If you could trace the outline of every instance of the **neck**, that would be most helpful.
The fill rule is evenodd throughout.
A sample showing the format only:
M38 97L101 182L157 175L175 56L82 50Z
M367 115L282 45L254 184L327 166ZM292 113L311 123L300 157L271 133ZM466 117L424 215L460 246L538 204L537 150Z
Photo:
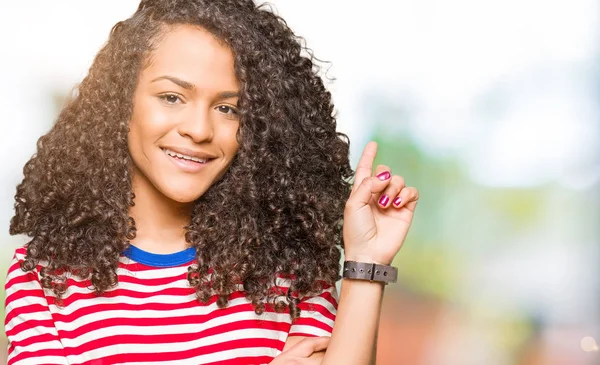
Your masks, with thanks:
M132 181L132 187L135 195L134 206L130 208L129 215L135 220L136 228L136 236L130 243L141 249L152 253L165 254L181 251L188 247L185 238L185 226L189 224L190 220L192 205L173 201L160 192L155 187L139 170L135 169Z

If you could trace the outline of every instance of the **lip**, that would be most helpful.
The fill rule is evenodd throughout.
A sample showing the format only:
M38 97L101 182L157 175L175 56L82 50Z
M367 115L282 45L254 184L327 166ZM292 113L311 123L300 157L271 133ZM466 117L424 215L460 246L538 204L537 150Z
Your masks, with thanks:
M168 159L177 167L185 172L192 173L196 173L201 171L206 168L207 165L210 164L213 159L209 159L206 163L201 163L189 160L182 159L177 157L173 157L169 155L161 148L163 155ZM183 150L176 150L169 148L165 148L175 152L184 154Z
M208 160L216 158L217 157L209 153L202 151L196 151L182 147L170 146L160 146L160 147L163 151L166 149L180 154L198 158L204 160Z

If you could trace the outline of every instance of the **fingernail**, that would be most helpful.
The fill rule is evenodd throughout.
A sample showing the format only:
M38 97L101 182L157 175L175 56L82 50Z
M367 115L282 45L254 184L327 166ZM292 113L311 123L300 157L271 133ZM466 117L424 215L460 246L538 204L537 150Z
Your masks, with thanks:
M403 201L402 200L400 197L396 197L396 198L393 202L394 205L396 206L401 205L399 204Z
M389 197L386 195L382 195L379 200L379 204L382 206L385 206L389 201Z
M391 176L390 172L389 171L385 171L381 173L376 176L382 181L384 181L390 178Z

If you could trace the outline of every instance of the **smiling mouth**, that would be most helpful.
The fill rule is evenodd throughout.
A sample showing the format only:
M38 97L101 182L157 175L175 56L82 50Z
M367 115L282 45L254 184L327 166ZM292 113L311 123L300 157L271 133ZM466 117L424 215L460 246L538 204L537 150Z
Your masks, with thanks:
M204 164L208 162L213 159L202 159L195 157L190 156L179 153L177 153L168 149L161 148L165 154L172 158L178 159L179 160L192 162L200 164Z

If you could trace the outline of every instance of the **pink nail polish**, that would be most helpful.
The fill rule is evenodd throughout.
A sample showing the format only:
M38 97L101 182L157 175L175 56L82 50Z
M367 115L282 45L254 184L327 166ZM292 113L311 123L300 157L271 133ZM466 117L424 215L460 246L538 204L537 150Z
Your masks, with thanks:
M384 181L390 178L391 176L390 172L389 171L385 171L381 173L376 176L382 181Z
M393 202L394 205L396 206L401 205L399 204L403 201L402 200L400 197L396 197L396 198Z
M379 200L379 204L382 206L386 206L389 201L389 197L386 195L382 195Z

